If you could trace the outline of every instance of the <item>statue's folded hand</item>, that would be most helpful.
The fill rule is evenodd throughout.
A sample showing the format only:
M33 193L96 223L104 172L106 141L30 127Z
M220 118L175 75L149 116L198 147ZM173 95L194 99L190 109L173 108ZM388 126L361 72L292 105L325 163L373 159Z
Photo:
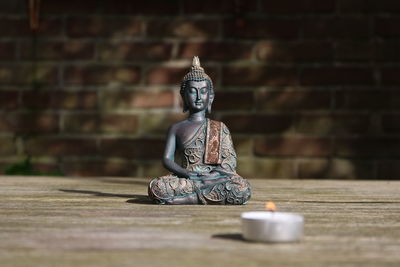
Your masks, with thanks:
M201 174L197 172L189 171L189 179L192 180L200 180L202 178L202 174Z
M211 171L210 173L205 176L208 178L217 178L222 175L221 174L221 173L217 171Z

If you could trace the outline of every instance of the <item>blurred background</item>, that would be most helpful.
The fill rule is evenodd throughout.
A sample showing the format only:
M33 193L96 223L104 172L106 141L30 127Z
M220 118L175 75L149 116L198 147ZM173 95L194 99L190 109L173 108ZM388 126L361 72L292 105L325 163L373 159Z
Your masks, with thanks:
M49 175L154 177L167 174L161 164L165 134L169 125L184 118L179 95L180 82L190 65L192 56L198 55L204 68L215 84L216 96L211 117L224 122L231 130L238 155L238 173L247 178L324 178L347 179L400 179L400 0L223 0L219 1L157 0L136 1L132 0L0 0L0 165L2 173Z

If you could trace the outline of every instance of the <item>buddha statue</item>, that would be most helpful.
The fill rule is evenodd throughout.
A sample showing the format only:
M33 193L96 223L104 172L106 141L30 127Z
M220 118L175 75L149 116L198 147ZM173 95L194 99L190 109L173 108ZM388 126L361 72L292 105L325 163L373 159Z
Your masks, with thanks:
M206 118L206 112L210 113L214 97L213 82L200 65L198 57L194 57L191 69L184 77L181 86L180 92L183 102L183 112L189 112L188 118L171 126L168 131L165 150L163 157L163 165L171 174L153 179L149 184L148 195L155 202L161 204L216 204L239 205L247 203L251 195L251 190L249 182L236 173L236 155L229 130L224 123ZM175 156L180 157L183 162L180 166L175 160Z

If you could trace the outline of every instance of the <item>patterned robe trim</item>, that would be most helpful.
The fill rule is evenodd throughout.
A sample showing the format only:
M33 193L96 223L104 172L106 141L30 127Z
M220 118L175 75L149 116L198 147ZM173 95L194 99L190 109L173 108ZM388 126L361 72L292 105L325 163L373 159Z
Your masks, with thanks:
M221 122L222 127L221 128L221 147L220 152L221 156L221 162L220 164L221 168L228 172L235 174L236 172L237 160L237 156L233 146L233 144L229 130L226 125Z
M209 120L207 120L207 128L206 141L204 159L204 163L209 164L221 164L222 161L221 156L221 151L222 123L217 121Z

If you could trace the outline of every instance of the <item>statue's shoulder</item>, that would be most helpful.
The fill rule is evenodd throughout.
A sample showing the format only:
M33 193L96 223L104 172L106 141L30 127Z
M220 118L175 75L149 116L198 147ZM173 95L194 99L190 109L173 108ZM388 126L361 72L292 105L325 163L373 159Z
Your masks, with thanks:
M186 120L182 121L172 124L169 128L168 132L171 133L175 133L184 126L185 122L185 121Z
M221 125L221 129L224 130L224 131L229 133L229 129L222 121L218 121L209 119L210 123L214 123L219 124Z

